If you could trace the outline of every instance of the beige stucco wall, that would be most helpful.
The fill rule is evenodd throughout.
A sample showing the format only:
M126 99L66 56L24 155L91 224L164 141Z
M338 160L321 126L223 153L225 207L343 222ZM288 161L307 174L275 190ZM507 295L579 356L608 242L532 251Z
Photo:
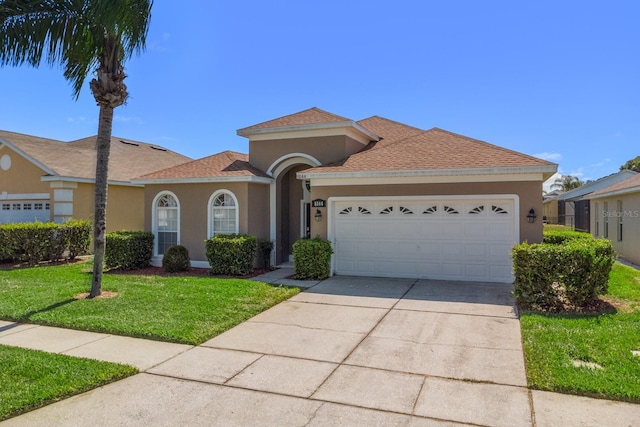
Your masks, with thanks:
M311 199L322 199L326 200L330 197L363 196L406 196L423 195L427 196L466 195L472 195L515 194L519 196L520 224L520 242L538 243L542 241L543 224L542 219L542 181L523 181L521 182L494 182L472 183L424 184L390 185L311 187ZM327 238L327 208L320 208L323 217L321 222L311 221L311 236L319 235ZM534 223L529 223L526 216L532 207L538 216ZM316 209L312 208L312 216Z
M51 189L49 183L41 181L41 177L46 174L43 170L33 164L17 153L5 146L0 151L0 157L6 154L10 156L11 160L11 166L7 171L0 169L0 194L5 192L9 195L18 194L49 193L51 199L52 197Z
M346 136L332 136L330 137L318 137L296 138L281 140L272 140L250 141L249 146L249 160L252 165L266 172L275 161L283 156L295 153L304 153L312 156L323 164L341 160L354 153L361 150L365 146Z
M547 219L548 223L557 223L558 219L558 199L552 199L543 203L543 214Z
M227 182L225 183L158 184L146 185L144 193L144 214L145 230L151 232L153 229L152 218L153 202L155 197L162 191L171 191L178 199L180 210L180 243L188 249L192 261L207 261L204 242L208 237L208 205L210 197L218 190L225 190L234 194L238 202L239 232L253 235L260 238L269 238L269 185L241 182Z
M109 185L108 189L107 206L107 232L126 230L144 230L144 189L140 187ZM94 184L84 183L78 183L77 188L73 190L73 218L78 219L93 219L94 215L95 197L95 188Z
M608 227L609 229L608 238L612 243L613 249L622 257L636 264L640 264L640 192L636 192L629 194L591 200L590 205L591 214L590 218L591 224L591 231L595 238L605 238L605 221L608 221ZM619 220L622 220L622 238L620 241L619 226ZM622 201L622 211L618 212L618 201ZM607 203L607 211L610 216L605 216L605 203Z

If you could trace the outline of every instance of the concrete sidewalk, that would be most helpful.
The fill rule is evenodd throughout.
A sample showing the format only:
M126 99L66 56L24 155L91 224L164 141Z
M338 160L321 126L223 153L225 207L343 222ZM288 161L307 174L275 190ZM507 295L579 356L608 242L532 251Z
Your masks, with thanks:
M202 345L195 347L38 326L0 322L0 344L15 345L73 355L132 364L140 368L143 373L3 422L2 426L106 425L343 426L434 426L457 425L527 426L640 426L640 405L527 390L519 325L511 294L512 285L413 280L334 277L320 283ZM287 279L283 270L264 279L275 282Z

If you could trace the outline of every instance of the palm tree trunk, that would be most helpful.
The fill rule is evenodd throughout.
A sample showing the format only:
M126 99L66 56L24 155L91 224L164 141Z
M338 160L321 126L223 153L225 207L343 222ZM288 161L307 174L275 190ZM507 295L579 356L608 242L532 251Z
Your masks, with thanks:
M97 151L95 191L94 232L94 259L92 283L89 298L93 298L101 295L102 291L102 283L103 263L105 250L106 219L108 179L108 164L110 152L110 146L112 130L112 124L114 109L107 105L100 104L99 120L96 151Z

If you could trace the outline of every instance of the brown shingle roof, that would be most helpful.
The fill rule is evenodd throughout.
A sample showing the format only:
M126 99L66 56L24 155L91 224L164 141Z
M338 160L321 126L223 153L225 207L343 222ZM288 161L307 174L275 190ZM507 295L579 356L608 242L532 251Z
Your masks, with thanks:
M334 122L339 122L352 121L350 119L330 113L315 107L296 113L264 122L238 130L239 134L247 130L261 129L314 124Z
M366 119L358 121L358 124L381 138L381 140L376 143L371 143L369 149L374 148L380 148L403 139L422 133L425 130L417 128L378 116L373 116Z
M268 178L268 175L251 165L248 161L248 155L231 151L224 151L224 152L182 164L175 167L148 174L140 177L141 180L156 179L177 179L223 177L231 177L252 176Z
M623 180L603 189L596 191L591 194L591 197L621 191L634 189L640 192L640 173Z
M74 178L89 179L95 179L96 152L95 145L98 137L94 136L70 142L65 142L5 131L0 131L0 137L20 150L28 156L43 165L55 175ZM138 176L174 166L191 160L190 158L158 146L141 142L126 140L116 137L112 137L109 164L109 181L129 181Z
M366 150L351 156L342 162L332 165L318 167L307 172L316 173L329 173L371 171L391 171L496 168L536 166L553 166L553 163L481 141L440 129L435 128L374 149Z

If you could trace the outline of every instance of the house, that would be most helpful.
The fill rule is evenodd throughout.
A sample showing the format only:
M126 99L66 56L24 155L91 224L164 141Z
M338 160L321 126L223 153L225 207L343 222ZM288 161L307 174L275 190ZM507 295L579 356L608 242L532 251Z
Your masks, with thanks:
M547 224L558 224L559 222L558 201L558 197L564 193L560 190L554 190L543 195L543 221Z
M43 221L63 222L69 219L90 219L94 211L94 191L96 156L96 136L69 142L65 142L5 131L0 131L0 223ZM177 165L192 159L158 146L114 137L111 142L108 189L107 224L108 230L144 230L144 188L140 185L131 183L131 178Z
M611 240L613 248L621 257L635 264L640 265L640 174L637 173L623 180L592 193L590 199L590 208L594 214L591 219L591 231L594 236Z
M588 182L579 187L564 193L558 196L558 223L561 224L574 227L578 231L590 232L591 217L590 212L590 195L594 192L607 187L623 180L636 174L636 172L629 170L623 170L618 172L604 177L597 180Z
M556 164L437 128L424 130L376 116L357 121L314 108L300 112L240 129L236 132L249 140L249 154L227 151L142 176L132 182L144 186L146 229L156 235L153 262L159 264L166 248L177 243L187 246L195 266L207 267L204 240L218 233L245 232L274 242L274 262L281 263L291 260L293 243L299 238L318 235L331 241L334 249L332 274L504 282L513 281L510 249L516 243L542 241L542 183L558 170Z

